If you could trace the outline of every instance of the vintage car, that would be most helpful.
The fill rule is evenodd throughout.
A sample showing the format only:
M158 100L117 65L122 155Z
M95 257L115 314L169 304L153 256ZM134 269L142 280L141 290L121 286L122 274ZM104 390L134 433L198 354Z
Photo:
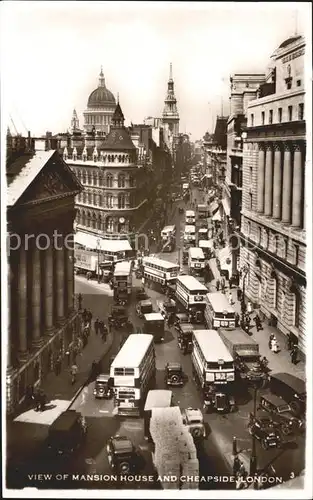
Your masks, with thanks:
M272 393L284 399L290 406L297 416L305 415L306 409L306 389L305 382L297 377L291 374L287 373L276 373L272 375L271 374L269 386L271 393Z
M182 261L183 265L187 265L188 263L189 254L187 249L184 249L183 252L182 257Z
M177 338L178 346L183 352L185 354L192 352L193 347L192 340L192 334L193 328L191 324L186 324L182 323L184 324L179 324L177 327L178 334Z
M111 383L110 375L106 374L101 374L97 376L95 383L94 390L94 394L95 398L106 398L108 399L112 397L114 392Z
M136 306L136 311L137 315L141 318L143 318L145 314L152 313L153 311L153 307L152 303L150 299L146 299L148 300L140 300Z
M127 323L128 321L128 313L126 308L122 306L112 306L111 311L111 313L108 318L108 321L110 325L116 325L114 324L121 326Z
M138 471L141 461L141 457L138 451L135 447L132 442L128 437L116 435L110 438L107 444L107 451L108 461L111 468L121 474L128 474L135 471Z
M175 318L175 327L179 332L179 328L181 324L190 324L189 315L185 313L176 313Z
M49 428L47 442L47 452L55 457L63 457L65 458L71 455L85 443L87 428L85 418L78 412L74 410L66 410L59 415Z
M264 450L267 450L271 448L280 448L282 444L281 434L279 430L279 426L273 420L267 411L261 409L256 416L250 413L250 420L248 426L249 433L253 436L260 441L261 445Z
M182 411L183 420L183 424L187 426L189 431L195 440L196 440L206 437L206 432L203 419L203 415L200 409L188 408Z
M223 392L217 387L212 385L207 387L204 393L203 400L204 398L203 408L205 411L210 412L214 410L220 413L225 413L234 412L236 409L236 404L235 399L233 395L227 392Z
M181 363L171 362L171 363L167 363L165 367L165 382L166 386L182 386L184 383L184 374Z
M176 313L176 302L172 299L168 299L170 300L161 301L157 301L157 304L158 308L164 319L167 319L171 313Z
M136 290L136 298L138 301L145 300L149 299L149 297L146 292L144 287L142 287Z
M303 423L300 419L295 416L293 411L289 404L288 404L278 396L271 394L263 395L260 399L260 408L265 410L272 415L272 419L279 424L282 433L285 435L295 434L302 430Z

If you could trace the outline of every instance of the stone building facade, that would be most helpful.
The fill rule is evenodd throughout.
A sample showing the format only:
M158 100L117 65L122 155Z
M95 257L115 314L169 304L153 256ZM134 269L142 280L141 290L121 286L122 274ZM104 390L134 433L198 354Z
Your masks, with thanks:
M80 317L75 309L74 296L74 271L73 225L75 217L75 196L79 194L82 187L55 150L34 151L34 141L30 138L8 137L7 182L7 195L8 267L9 271L8 288L9 313L8 318L8 333L7 392L6 396L8 413L13 413L24 400L28 386L38 387L42 380L54 367L56 356L70 350L76 337L80 330ZM14 143L19 143L17 155Z
M306 132L304 108L305 92L304 83L304 64L305 40L300 36L295 36L283 42L273 55L274 66L271 71L271 81L267 80L258 93L258 98L249 102L247 109L247 138L244 145L240 264L247 297L260 307L261 311L285 334L291 333L297 341L301 352L305 354L306 320L306 279L305 264L306 250L305 197L306 141Z

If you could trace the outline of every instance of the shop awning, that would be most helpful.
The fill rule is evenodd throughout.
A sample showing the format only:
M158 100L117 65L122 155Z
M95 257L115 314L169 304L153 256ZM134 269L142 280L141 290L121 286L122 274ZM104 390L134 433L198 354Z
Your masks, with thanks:
M216 212L214 216L213 214L212 221L220 221L222 220L221 217L220 213L218 212Z
M226 247L218 251L218 258L220 262L220 265L221 269L224 269L229 271L230 272L232 265L231 252L229 248L227 247Z
M118 239L114 240L105 239L86 233L78 231L74 236L74 242L79 244L92 250L109 251L111 252L128 251L132 249L130 244L127 239L122 240Z
M220 205L216 202L212 202L209 207L210 211L212 215L218 210L219 206Z
M226 216L229 216L230 214L230 207L227 199L225 198L223 198L222 201L222 203Z

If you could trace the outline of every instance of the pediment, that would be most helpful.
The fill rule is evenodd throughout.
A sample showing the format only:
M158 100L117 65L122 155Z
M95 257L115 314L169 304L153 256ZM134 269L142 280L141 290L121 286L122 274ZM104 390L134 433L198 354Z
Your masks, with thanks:
M45 166L26 190L20 199L18 204L27 204L34 203L68 195L74 195L81 190L79 183L75 176L61 159L59 162L54 161L50 166L49 163Z

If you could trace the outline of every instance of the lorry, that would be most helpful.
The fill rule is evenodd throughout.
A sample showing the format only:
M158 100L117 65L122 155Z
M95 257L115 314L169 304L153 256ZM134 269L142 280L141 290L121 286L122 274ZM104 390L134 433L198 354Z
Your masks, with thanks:
M255 340L251 338L241 329L237 328L232 330L222 329L218 329L218 333L232 356L233 356L235 364L236 376L237 380L241 381L245 381L248 383L253 383L257 381L263 381L264 386L269 379L268 371L261 361L261 357L259 351L259 345Z

